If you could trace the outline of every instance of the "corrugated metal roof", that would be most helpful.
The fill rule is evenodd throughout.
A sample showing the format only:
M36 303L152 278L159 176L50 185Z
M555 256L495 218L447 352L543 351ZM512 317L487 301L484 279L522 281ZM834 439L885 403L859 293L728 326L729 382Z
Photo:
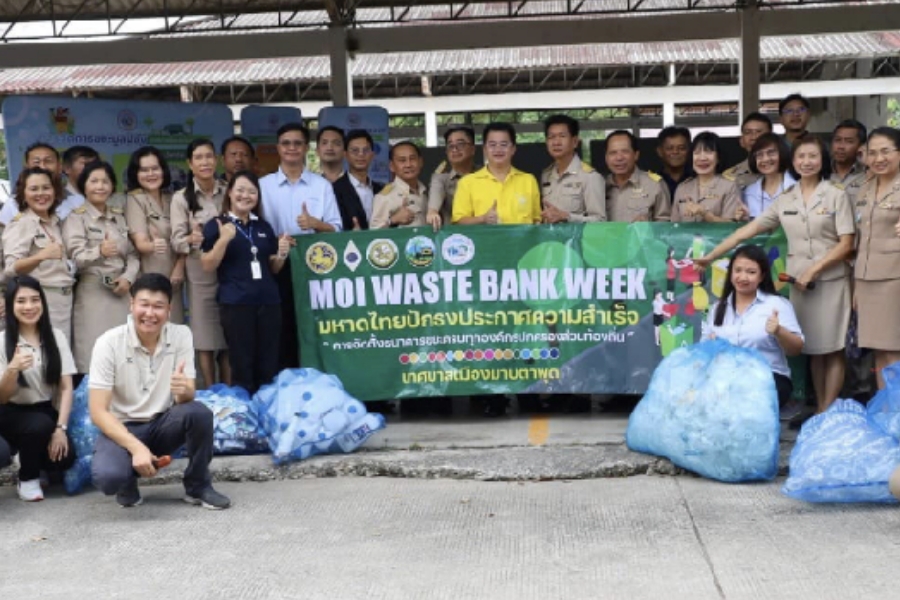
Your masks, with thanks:
M740 52L739 41L725 40L518 48L412 53L368 54L359 56L352 64L353 77L360 78L400 75L440 75L523 69L581 68L642 65L738 62ZM49 68L15 69L0 71L0 93L11 94L165 87L185 85L231 85L327 80L330 74L329 59L322 57L160 64L103 65ZM805 60L897 56L900 51L900 32L885 32L775 38L763 38L761 45L762 61Z

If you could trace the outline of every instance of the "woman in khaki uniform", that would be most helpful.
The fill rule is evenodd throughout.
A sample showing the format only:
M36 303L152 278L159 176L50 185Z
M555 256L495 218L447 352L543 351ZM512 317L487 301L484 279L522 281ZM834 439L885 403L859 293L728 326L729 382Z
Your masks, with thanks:
M52 325L63 333L71 343L71 330L74 271L66 254L59 220L55 213L63 195L60 180L49 171L36 166L22 170L16 185L16 201L21 211L5 229L2 236L5 271L7 278L28 274L37 280L45 290Z
M171 244L177 254L187 256L186 264L189 310L189 322L193 335L194 347L198 352L200 368L205 387L220 382L230 383L230 371L227 354L227 347L221 324L217 299L217 276L215 271L207 272L202 268L200 247L203 240L202 226L220 214L226 186L215 178L216 161L215 148L210 140L197 139L189 144L186 155L191 172L186 188L176 193L172 201L171 215L172 225ZM220 378L215 376L217 352Z
M738 244L755 236L782 226L788 242L787 273L796 279L790 298L805 338L803 353L810 356L810 364L818 411L825 411L837 397L844 380L844 349L851 308L850 268L847 262L854 248L855 228L852 208L845 192L829 182L831 162L824 144L814 136L809 135L796 139L791 158L793 175L799 182L782 194L756 219L738 230L700 261L701 266L705 266ZM808 284L816 282L815 289L809 289Z
M884 388L883 368L900 360L900 311L896 305L900 296L900 131L889 127L878 127L869 134L867 149L868 168L871 176L857 196L856 209L859 239L855 268L855 287L854 304L857 309L859 323L858 346L873 349L879 389Z
M677 187L672 207L671 222L730 222L735 220L738 208L742 206L740 190L734 181L721 176L720 143L719 136L711 132L702 132L692 141L693 169L696 175L685 180Z
M128 192L125 207L125 216L132 242L140 257L140 268L142 273L156 272L168 276L173 286L173 293L169 321L178 324L184 323L183 295L182 285L185 279L185 257L176 254L171 245L171 209L172 195L168 190L172 184L169 168L161 152L154 147L146 146L135 151L130 159L126 175Z
M117 184L113 168L106 162L94 162L85 167L77 183L78 190L85 199L85 203L70 214L63 223L63 237L69 258L75 263L78 275L74 301L74 357L78 373L88 373L93 347L97 338L107 330L126 322L130 307L129 295L130 287L137 276L140 265L138 255L129 240L125 216L121 208L108 206L108 202Z

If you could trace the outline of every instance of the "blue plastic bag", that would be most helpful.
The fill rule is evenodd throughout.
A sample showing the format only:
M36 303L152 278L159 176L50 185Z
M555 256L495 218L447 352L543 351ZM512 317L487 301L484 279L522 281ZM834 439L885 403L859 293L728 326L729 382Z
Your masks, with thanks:
M882 374L885 381L885 388L878 391L868 404L867 413L870 422L881 430L900 441L900 363L895 363L883 369Z
M837 400L828 410L807 420L802 427L790 457L789 476L781 491L789 497L810 502L836 502L840 503L859 502L897 503L889 491L889 480L892 473L900 464L900 444L892 437L871 424L867 419L866 409L855 400Z
M75 494L81 491L85 485L91 482L91 465L95 442L99 434L99 430L93 423L90 418L88 402L88 379L86 375L74 393L73 402L68 424L68 432L71 438L73 446L71 450L75 452L76 460L72 467L64 473L64 486L67 494Z
M262 387L255 397L261 408L261 420L275 464L282 464L294 460L300 460L319 454L354 451L385 425L383 416L376 413L368 413L363 403L351 397L344 389L338 378L315 370L303 368L282 371L273 383Z
M214 454L252 454L268 452L268 443L260 425L257 404L250 397L247 391L239 387L230 387L223 384L216 384L205 390L198 391L195 396L195 401L202 403L210 409L214 416L214 433L213 438Z
M678 349L663 360L654 373L647 392L630 416L626 436L627 447L635 451L666 457L677 465L706 477L726 482L770 480L777 474L780 429L777 394L771 368L757 351L731 345L725 340L717 339Z

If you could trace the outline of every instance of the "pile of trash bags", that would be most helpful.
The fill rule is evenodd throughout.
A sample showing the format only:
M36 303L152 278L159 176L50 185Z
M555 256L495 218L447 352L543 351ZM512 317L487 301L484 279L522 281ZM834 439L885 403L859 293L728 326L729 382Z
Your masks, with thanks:
M627 447L635 451L666 457L678 466L719 481L736 482L773 479L777 473L780 429L777 394L770 366L757 351L735 346L724 340L716 339L677 349L661 362L654 373L647 392L630 416L626 436Z
M838 400L826 411L807 420L801 429L790 457L788 478L781 491L789 497L810 502L852 503L857 502L898 503L890 487L891 477L900 465L900 362L883 369L886 387L878 392L866 407L853 400Z
M68 432L77 458L72 467L64 473L64 488L68 494L76 494L92 481L91 469L94 446L99 431L90 418L88 400L88 377L84 377L74 394L68 425Z
M336 376L322 373L314 369L302 368L282 371L273 383L262 387L254 398L260 403L261 420L275 464L282 464L295 460L301 460L319 454L354 451L385 425L383 416L376 413L368 413L363 403L350 396Z
M236 454L255 454L268 452L268 444L261 428L256 403L242 387L230 387L223 384L215 384L208 389L196 392L195 401L202 403L210 409L214 416L214 455Z

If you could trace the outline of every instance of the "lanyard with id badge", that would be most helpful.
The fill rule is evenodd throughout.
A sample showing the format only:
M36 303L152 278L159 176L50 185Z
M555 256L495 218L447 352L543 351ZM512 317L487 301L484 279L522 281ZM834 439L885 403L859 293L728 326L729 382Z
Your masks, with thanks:
M250 248L252 256L250 264L252 279L257 280L262 279L262 274L261 265L258 259L258 248L253 239L253 234L252 219L248 224L248 232L245 232L242 228L239 219L233 219L236 230L247 239L250 244Z

